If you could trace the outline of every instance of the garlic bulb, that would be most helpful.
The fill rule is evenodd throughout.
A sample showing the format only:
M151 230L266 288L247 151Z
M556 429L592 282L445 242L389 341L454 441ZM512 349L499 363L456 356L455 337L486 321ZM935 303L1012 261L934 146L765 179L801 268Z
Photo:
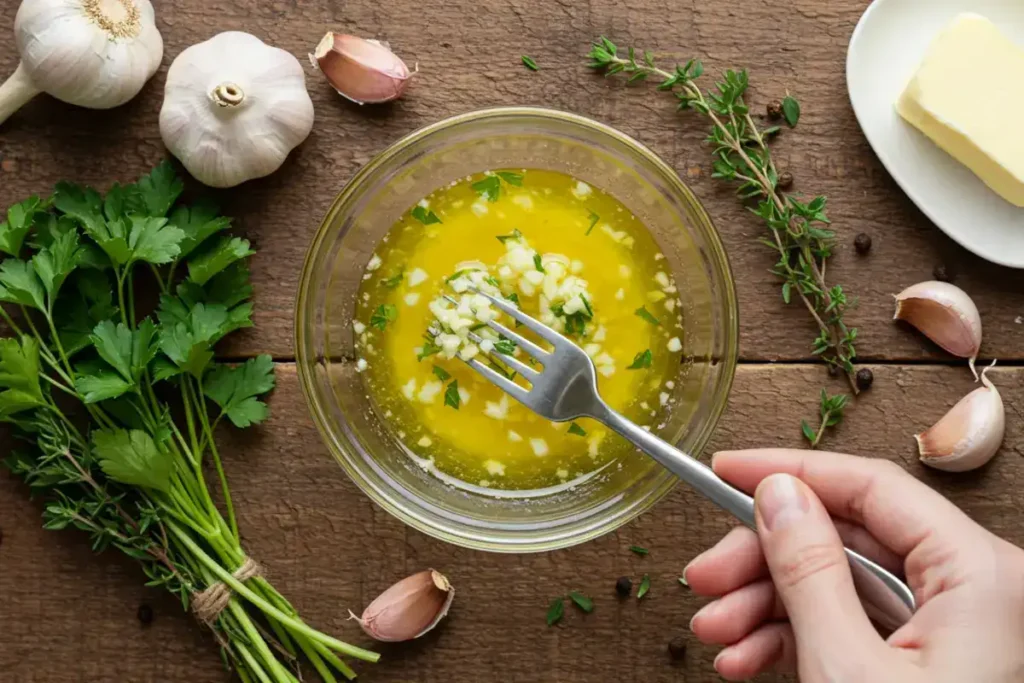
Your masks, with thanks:
M454 589L444 576L433 570L425 570L401 580L389 588L372 602L364 611L361 617L351 616L359 621L364 631L376 640L387 642L398 642L418 638L433 629L447 614L454 598Z
M350 35L328 32L309 57L312 65L320 70L340 95L359 104L388 102L399 98L407 87L413 74L405 63L391 51L387 45L371 39L365 39Z
M25 0L19 7L14 23L15 39L21 61L15 72L0 89L0 124L41 91L71 104L96 109L114 108L132 99L157 70L163 56L163 41L155 25L153 7L148 0Z
M996 454L1003 440L1005 428L1005 418L1003 402L998 392L986 375L988 368L981 373L981 380L984 385L961 399L948 413L929 429L916 436L920 457L923 463L937 469L953 472L968 471L984 465Z
M970 367L976 378L975 362L982 342L982 326L979 312L971 298L961 289L951 284L938 281L927 281L912 286L895 296L897 304L894 319L908 322L949 353L969 360Z
M306 89L304 72L298 60L287 51L267 45L254 36L240 32L226 32L184 50L173 62L168 72L164 100L159 119L160 131L166 146L195 178L211 187L226 188L272 173L280 167L291 150L304 141L311 131L314 117L313 105Z

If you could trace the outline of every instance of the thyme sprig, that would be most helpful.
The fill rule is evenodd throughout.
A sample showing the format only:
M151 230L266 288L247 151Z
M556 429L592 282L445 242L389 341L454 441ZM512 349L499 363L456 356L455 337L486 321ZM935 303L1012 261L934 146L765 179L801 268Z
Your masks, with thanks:
M657 89L671 93L677 98L679 110L692 110L711 120L712 130L707 139L712 147L713 177L738 184L737 194L743 200L752 202L751 211L765 222L769 234L759 240L777 253L778 261L770 271L782 280L782 298L787 304L795 298L800 300L820 330L811 348L828 366L844 371L854 395L858 392L854 377L855 342L858 331L845 323L845 314L851 303L841 285L828 285L826 278L827 263L833 252L834 232L827 228L830 222L825 212L827 200L823 195L804 201L780 191L777 170L768 143L780 130L779 125L760 129L754 120L744 98L750 82L746 70L727 70L712 90L705 92L695 82L703 73L703 64L694 58L669 72L657 66L653 54L645 50L640 56L631 46L624 57L612 41L602 36L591 48L589 66L609 76L619 73L628 74L630 83L654 77L660 80Z

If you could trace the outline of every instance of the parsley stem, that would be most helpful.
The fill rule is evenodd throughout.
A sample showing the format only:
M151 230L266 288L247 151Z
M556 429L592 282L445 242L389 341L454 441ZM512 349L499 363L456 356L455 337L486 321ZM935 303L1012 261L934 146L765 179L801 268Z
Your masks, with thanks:
M217 472L221 482L225 505L231 530L235 538L239 538L239 534L228 483L209 423L205 403L202 379L196 379L196 386L193 390L195 399L195 407L202 425Z
M169 521L167 525L169 529L192 554L215 574L218 579L226 584L237 594L241 596L270 616L274 618L294 631L305 635L340 653L368 662L378 662L380 654L350 645L313 629L304 623L289 616L258 595L215 561L182 529L174 521Z
M264 659L269 668L277 675L288 676L287 672L269 649L264 639L257 631L245 610L236 600L229 600L228 609L238 622L243 631L254 645L257 651Z
M260 683L275 683L269 679L259 663L255 659L255 658L245 645L241 641L233 643L235 648L249 667L260 681Z
M53 386L70 395L77 398L78 394L75 390L70 388L63 383L53 379L49 375L44 372L40 372L40 378L49 383Z

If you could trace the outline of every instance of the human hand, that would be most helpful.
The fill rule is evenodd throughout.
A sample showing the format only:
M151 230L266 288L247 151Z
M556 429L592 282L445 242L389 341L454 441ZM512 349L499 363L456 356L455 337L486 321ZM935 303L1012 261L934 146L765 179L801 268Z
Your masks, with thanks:
M890 462L815 451L770 449L716 454L712 464L717 475L755 496L758 532L737 527L683 570L685 578L695 593L716 598L693 617L690 627L702 642L726 646L715 660L715 669L728 680L743 680L769 670L797 671L801 683L1017 683L1024 680L1024 552L983 529L949 501ZM905 574L919 607L911 621L883 640L858 602L842 543L893 571Z

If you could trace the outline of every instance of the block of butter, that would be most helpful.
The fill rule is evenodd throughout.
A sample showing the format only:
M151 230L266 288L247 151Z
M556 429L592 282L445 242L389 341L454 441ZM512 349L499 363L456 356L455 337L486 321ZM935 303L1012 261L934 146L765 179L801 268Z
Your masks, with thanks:
M994 191L1016 206L1024 207L1024 127L1021 123L1024 112L1024 50L1013 42L985 17L969 13L958 16L933 40L922 63L897 102L897 110L902 117L921 131L940 147L969 168Z

